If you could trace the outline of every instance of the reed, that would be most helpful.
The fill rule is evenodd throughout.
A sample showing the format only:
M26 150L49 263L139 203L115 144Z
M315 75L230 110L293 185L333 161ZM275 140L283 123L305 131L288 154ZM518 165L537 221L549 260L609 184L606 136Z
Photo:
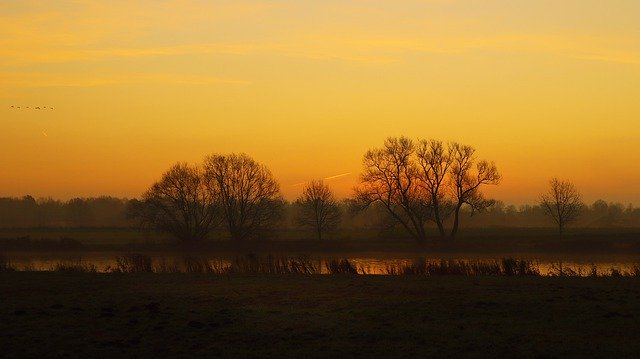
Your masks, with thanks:
M151 257L138 253L133 253L121 256L116 258L116 264L114 268L107 268L106 271L118 273L132 273L149 272L153 272L152 262Z
M87 262L80 259L74 260L61 261L55 264L52 268L53 271L62 272L90 273L97 273L97 267L93 264Z

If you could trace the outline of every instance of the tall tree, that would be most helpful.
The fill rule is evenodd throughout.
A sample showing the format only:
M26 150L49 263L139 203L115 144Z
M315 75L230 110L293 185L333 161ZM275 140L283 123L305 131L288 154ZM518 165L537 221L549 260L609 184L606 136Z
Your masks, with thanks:
M494 202L482 197L481 186L491 184L499 184L500 177L495 164L484 161L477 162L474 156L475 150L469 146L451 143L446 146L441 141L431 140L421 140L417 145L407 137L387 138L382 148L369 150L365 155L363 162L364 168L359 185L356 189L356 198L363 208L374 202L383 204L392 217L406 229L412 237L423 242L426 238L425 224L429 221L435 222L441 238L446 238L445 221L453 212L454 218L449 237L454 239L458 232L461 208L465 205L471 206L472 212L483 210Z
M185 242L193 242L205 238L218 221L215 199L206 188L201 171L198 167L189 165L185 163L177 163L164 173L160 181L153 184L143 195L141 201L131 201L130 206L130 216L138 220L141 225L164 232L168 233Z
M441 238L445 238L446 234L443 221L450 215L452 205L451 201L446 198L446 178L453 159L452 154L454 149L450 146L444 146L443 141L431 140L421 140L417 150L417 157L420 170L419 172L420 184L429 195L433 213L433 219L437 226Z
M305 186L301 197L297 199L296 203L299 208L297 219L299 224L313 229L317 235L318 240L322 240L323 233L335 231L339 223L341 214L338 204L330 188L320 180L314 180Z
M392 217L416 240L421 242L426 240L425 224L429 220L430 208L430 197L418 183L418 168L414 160L415 146L413 141L406 137L395 138L391 137L386 139L382 148L372 149L366 152L363 161L364 169L360 179L360 186L356 188L356 198L361 207L365 208L374 203L381 203Z
M452 154L451 174L455 205L453 223L450 236L452 239L456 237L459 225L460 211L461 207L465 204L469 205L473 211L481 211L491 205L494 201L485 199L480 191L481 185L495 185L499 183L501 177L494 163L483 161L478 161L474 169L475 157L474 159L475 149L470 146L454 143L451 144Z
M568 181L559 180L558 178L553 178L550 182L550 189L540 197L540 205L544 210L546 215L550 216L558 226L560 238L562 237L565 226L569 223L577 219L579 212L583 205L578 191L574 184Z
M267 167L257 162L245 154L232 154L226 155L214 154L205 158L204 164L206 183L210 194L218 199L225 220L231 236L235 240L242 240L257 236L269 228L281 217L283 204L278 184Z

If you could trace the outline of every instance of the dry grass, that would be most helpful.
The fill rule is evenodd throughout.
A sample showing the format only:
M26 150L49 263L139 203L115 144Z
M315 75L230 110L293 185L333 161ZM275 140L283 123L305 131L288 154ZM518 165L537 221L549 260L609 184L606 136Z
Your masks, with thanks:
M63 272L93 273L97 272L97 268L94 264L86 262L80 259L74 260L62 261L57 263L52 267L52 271Z
M540 276L540 271L537 264L532 261L523 259L505 258L498 260L487 261L485 260L453 260L449 259L433 260L428 260L424 258L420 258L407 265L391 265L386 267L386 273L390 275L422 275L426 276L445 275L484 276Z

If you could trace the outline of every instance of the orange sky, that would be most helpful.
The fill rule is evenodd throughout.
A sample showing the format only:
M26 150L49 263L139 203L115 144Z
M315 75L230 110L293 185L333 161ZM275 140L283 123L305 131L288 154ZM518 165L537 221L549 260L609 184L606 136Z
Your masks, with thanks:
M533 203L553 175L574 181L588 203L600 198L640 205L640 125L640 2L587 0L539 1L486 0L344 1L136 1L66 1L46 2L21 0L0 2L0 196L51 196L57 198L103 195L135 198L176 161L200 162L208 153L245 152L270 167L289 200L301 193L300 182L350 173L327 180L341 197L349 195L360 171L362 155L369 148L381 145L385 137L400 135L458 141L476 146L479 156L496 162L503 175L502 184L487 193L508 203ZM33 110L46 105L54 110Z

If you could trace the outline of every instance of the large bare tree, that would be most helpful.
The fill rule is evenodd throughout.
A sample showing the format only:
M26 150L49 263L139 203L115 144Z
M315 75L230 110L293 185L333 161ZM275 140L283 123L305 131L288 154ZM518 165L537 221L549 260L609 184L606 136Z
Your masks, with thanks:
M559 180L558 178L553 178L550 182L550 189L540 197L540 205L544 210L546 215L550 216L558 226L560 236L562 236L564 228L567 224L577 219L579 212L583 205L578 191L574 184L568 181Z
M494 201L485 199L480 191L481 185L495 185L499 183L501 177L494 163L486 161L480 161L476 163L474 157L475 149L470 146L453 143L451 145L452 153L451 176L455 203L454 216L450 237L455 239L459 225L459 216L461 207L465 204L469 205L472 211L479 211L483 210L495 202Z
M235 240L241 240L251 238L261 234L266 230L271 228L280 217L282 213L283 202L278 184L267 167L257 162L245 154L232 154L226 155L214 154L205 158L204 164L206 181L209 191L218 201L231 236Z
M317 235L318 240L322 240L323 233L331 232L335 230L339 224L341 213L337 202L333 194L328 185L319 180L314 180L305 186L301 197L297 199L296 203L299 209L297 220L300 225L307 227L312 228Z
M372 149L366 152L363 161L364 169L360 179L360 186L356 188L356 198L361 207L365 208L374 203L381 203L392 217L415 239L421 242L426 240L425 224L429 221L430 209L430 197L418 183L418 168L414 160L415 146L413 141L406 137L395 138L391 137L386 139L382 148Z
M150 187L143 195L141 201L132 201L130 209L130 216L138 220L142 226L168 233L185 242L193 242L205 238L219 220L216 204L216 200L207 189L203 180L201 170L197 167L182 163L177 163L164 173L161 179Z
M443 221L451 214L452 202L446 198L446 180L453 158L453 150L452 146L445 146L442 141L432 140L421 140L417 150L417 158L420 170L419 175L419 183L430 196L431 207L433 214L432 218L436 224L441 238L445 238L446 234Z
M356 198L363 208L374 202L383 204L392 217L398 222L418 241L423 241L427 238L425 226L430 221L435 222L441 238L446 238L445 221L452 213L454 217L451 231L447 234L451 238L455 238L458 231L461 208L465 205L471 206L472 211L482 210L494 202L484 199L480 190L483 185L498 184L500 177L495 164L484 161L476 162L474 155L475 151L472 147L450 142L445 146L441 141L431 140L420 140L417 145L410 139L406 137L390 138L386 140L382 148L369 150L365 155L363 162L364 168L359 185L356 189Z

